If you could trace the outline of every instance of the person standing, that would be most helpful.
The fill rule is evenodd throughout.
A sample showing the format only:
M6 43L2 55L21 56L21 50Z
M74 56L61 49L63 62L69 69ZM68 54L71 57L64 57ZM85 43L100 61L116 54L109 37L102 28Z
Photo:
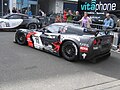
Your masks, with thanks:
M45 16L45 13L40 9L39 8L38 15L41 16Z
M77 11L76 10L75 15L73 19L74 21L78 21L82 18L81 17L79 13L79 11Z
M87 28L91 28L90 24L92 23L91 19L88 17L88 13L86 12L84 12L84 15L81 20L78 21L81 22L81 26Z
M66 22L67 20L67 12L68 11L64 10L63 15L63 21Z
M72 21L73 17L73 14L71 10L68 10L67 17L67 21Z
M12 12L13 13L17 13L17 11L15 7L13 7Z
M31 17L32 17L32 12L29 8L29 11L27 13L28 16Z
M102 28L106 29L109 28L113 28L114 26L114 20L111 18L109 12L108 14L107 12L106 17L104 21L104 27Z

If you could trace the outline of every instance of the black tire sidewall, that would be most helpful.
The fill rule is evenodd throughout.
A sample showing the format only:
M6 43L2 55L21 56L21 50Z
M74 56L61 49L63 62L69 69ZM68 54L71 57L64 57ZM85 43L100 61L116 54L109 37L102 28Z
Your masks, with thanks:
M16 34L15 39L16 42L21 45L25 45L26 43L26 38L24 34L22 33L18 33L20 34ZM24 37L23 41L21 43L20 39L20 35L23 35Z
M28 25L28 29L37 29L38 27L38 25L34 23L32 23ZM37 27L35 28L31 28L31 26Z
M64 42L61 49L62 55L65 59L72 62L77 61L78 57L78 50L77 46L74 42L70 41L65 41L67 42ZM69 45L73 45L71 46L74 47L75 50L75 54L71 57L67 56L64 51L64 48Z

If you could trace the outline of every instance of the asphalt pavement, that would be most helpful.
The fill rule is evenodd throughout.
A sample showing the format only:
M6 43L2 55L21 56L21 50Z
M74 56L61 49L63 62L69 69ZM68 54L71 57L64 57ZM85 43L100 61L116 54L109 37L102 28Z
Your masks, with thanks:
M69 62L61 58L48 53L43 52L26 46L21 46L17 44L13 43L14 35L15 32L0 32L0 90L120 90L120 53L112 52L111 57L107 59L101 59L99 63L93 64L86 61L80 61L75 63Z

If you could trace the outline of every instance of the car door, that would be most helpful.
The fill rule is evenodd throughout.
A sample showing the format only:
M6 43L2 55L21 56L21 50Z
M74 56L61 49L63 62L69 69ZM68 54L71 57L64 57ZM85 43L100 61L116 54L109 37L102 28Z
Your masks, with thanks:
M19 26L23 23L23 19L21 19L21 16L16 14L13 14L9 16L5 18L4 17L4 21L8 21L6 22L9 23L8 27L7 28L11 27L12 28L18 27Z
M1 28L4 28L2 29L7 28L5 29L10 28L15 28L19 26L23 21L22 19L16 19L18 20L12 19L0 19L0 24Z
M24 16L21 17L23 20L22 26L26 27L29 23L30 21L29 17L27 16L22 15Z
M58 51L58 49L54 49L60 44L60 35L59 30L63 27L56 25L51 25L49 26L44 29L44 33L40 36L42 42L44 46L45 51L46 50L53 51Z

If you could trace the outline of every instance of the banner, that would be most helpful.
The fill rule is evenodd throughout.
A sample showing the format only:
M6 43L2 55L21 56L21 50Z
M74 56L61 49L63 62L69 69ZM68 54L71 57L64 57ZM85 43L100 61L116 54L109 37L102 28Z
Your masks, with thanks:
M81 11L111 11L120 10L120 1L118 0L119 1L115 0L105 0L107 1L103 0L79 0L78 3L78 9Z

